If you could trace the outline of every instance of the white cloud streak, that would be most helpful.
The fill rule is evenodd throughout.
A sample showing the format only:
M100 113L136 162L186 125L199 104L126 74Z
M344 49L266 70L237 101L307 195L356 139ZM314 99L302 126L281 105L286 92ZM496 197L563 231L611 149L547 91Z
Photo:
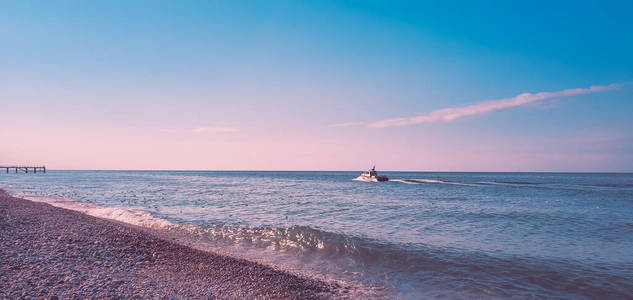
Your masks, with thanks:
M521 94L512 98L490 100L467 106L448 108L437 110L425 115L390 119L378 121L368 124L368 127L376 128L380 128L398 126L408 126L426 123L450 122L459 118L476 115L509 108L543 101L547 99L558 97L564 97L576 95L594 93L616 89L621 86L615 83L607 86L592 86L589 88L582 88L570 89L554 92L540 92L535 94L527 93Z

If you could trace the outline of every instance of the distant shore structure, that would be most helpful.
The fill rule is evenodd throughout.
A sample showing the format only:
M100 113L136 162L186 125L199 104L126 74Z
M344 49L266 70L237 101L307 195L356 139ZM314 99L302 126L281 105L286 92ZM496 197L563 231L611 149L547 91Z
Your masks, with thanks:
M45 173L46 173L46 166L33 166L15 165L1 166L0 164L0 170L5 169L6 169L6 173L9 173L10 170L15 170L15 173L18 173L18 171L26 173L30 173L29 172L31 169L33 173L37 173L39 171Z

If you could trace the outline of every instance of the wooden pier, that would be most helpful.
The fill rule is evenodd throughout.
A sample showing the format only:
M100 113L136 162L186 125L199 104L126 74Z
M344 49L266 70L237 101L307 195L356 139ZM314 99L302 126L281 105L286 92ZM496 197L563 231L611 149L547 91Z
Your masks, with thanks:
M6 173L9 173L10 170L14 170L16 174L17 173L20 172L29 173L31 170L33 173L37 173L39 171L45 173L46 173L46 167L44 166L23 166L18 165L14 166L0 166L0 170L5 169L6 169Z

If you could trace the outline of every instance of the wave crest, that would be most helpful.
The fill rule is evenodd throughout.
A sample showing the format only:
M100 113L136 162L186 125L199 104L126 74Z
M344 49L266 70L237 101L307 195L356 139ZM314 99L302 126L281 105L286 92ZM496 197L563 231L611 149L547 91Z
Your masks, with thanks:
M139 209L120 207L108 207L100 206L90 203L81 202L65 198L46 197L34 196L22 196L22 198L33 201L46 203L58 207L80 212L96 217L114 220L138 226L155 229L159 229L172 227L176 225L170 221L152 216L149 212Z

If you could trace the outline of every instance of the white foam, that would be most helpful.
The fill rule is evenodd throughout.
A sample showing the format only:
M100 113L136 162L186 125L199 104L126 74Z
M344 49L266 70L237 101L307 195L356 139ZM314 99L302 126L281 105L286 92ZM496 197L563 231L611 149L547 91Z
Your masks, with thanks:
M389 181L404 183L407 184L420 184L422 183L405 180L399 179L393 179Z
M417 181L425 183L436 183L441 184L439 183L450 184L455 184L451 182L440 181L442 180L426 179L413 179L413 181Z
M100 218L109 219L144 227L158 229L173 227L175 224L163 219L152 216L149 212L138 209L119 207L109 207L99 206L94 204L81 202L64 198L43 197L37 196L25 196L18 196L31 201L46 203L58 207L71 210L76 211Z
M493 185L510 186L519 187L523 186L530 185L529 183L519 183L501 182L491 182L485 181L483 182L479 182L477 183L488 185Z
M448 184L452 185L469 186L476 186L478 185L455 182L445 181L433 179L394 179L390 181L394 181L409 184L422 184L426 183L439 184Z
M270 247L262 248L245 246L239 243L242 239L251 239L251 236L242 237L239 228L236 233L229 228L206 228L190 224L186 225L178 225L163 219L152 216L149 212L138 209L119 207L106 207L65 198L24 195L15 195L21 198L79 212L96 217L118 221L147 228L156 229L173 230L174 233L183 231L191 233L187 235L174 235L178 237L176 242L201 250L226 255L231 257L250 260L295 274L304 277L314 277L327 282L340 284L352 287L351 296L355 298L372 298L381 297L386 298L387 290L379 285L364 284L350 275L346 275L344 270L338 269L337 266L329 265L320 271L318 267L323 267L323 262L319 260L318 265L312 265L301 262L291 253L286 253L282 251L277 251L276 247ZM213 240L201 240L201 231L216 237L227 237L235 242L230 244L224 243L219 243ZM300 248L301 246L289 240L285 240L280 244ZM323 242L319 241L316 247L320 249L324 248ZM244 230L252 235L253 229ZM270 236L272 232L264 235Z

